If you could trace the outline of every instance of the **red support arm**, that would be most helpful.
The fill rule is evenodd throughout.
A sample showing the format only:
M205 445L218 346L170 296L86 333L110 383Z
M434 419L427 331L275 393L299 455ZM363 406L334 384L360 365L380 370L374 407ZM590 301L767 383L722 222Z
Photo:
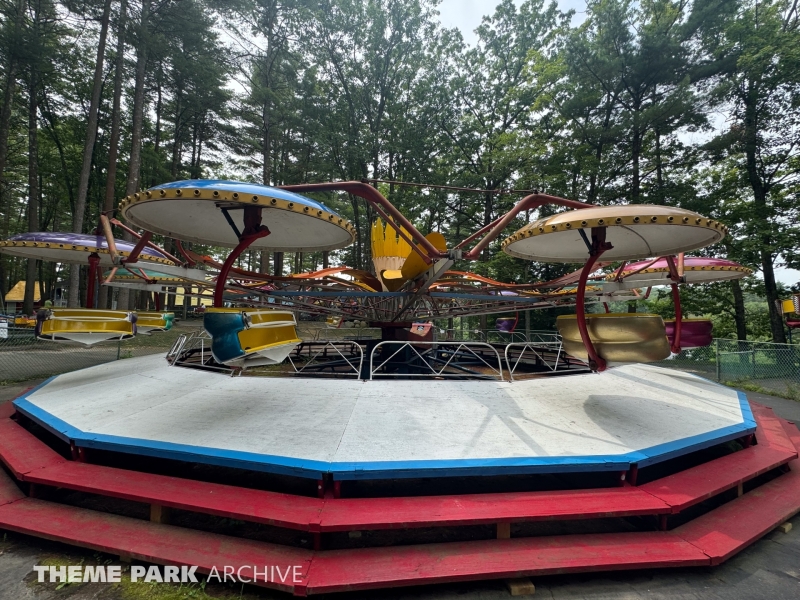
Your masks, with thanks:
M89 270L87 281L87 294L86 307L90 309L94 308L94 300L97 277L97 268L100 262L100 258L98 254L93 252L88 256Z
M331 191L344 191L364 199L375 209L400 236L412 246L428 264L434 259L447 257L447 253L440 251L416 229L417 228L375 188L365 183L357 181L347 181L343 182L336 182L279 186L288 191L304 193ZM400 228L405 228L411 235L416 245L403 234ZM417 244L424 249L424 253L417 249Z
M146 246L151 248L161 253L176 264L180 265L181 261L176 257L172 255L162 248L150 241L152 233L146 231L147 239ZM139 240L143 237L143 235L128 227L116 219L111 219L110 222L114 225L129 233ZM138 252L136 256L138 257ZM129 263L130 259L128 259Z
M432 244L375 188L368 184L356 181L321 183L280 186L281 189L301 193L332 191L344 191L365 199L429 265L433 259L446 258L448 254L439 250ZM521 211L534 209L547 204L552 204L577 209L594 207L594 205L539 193L534 193L524 198L508 212L455 246L460 249L470 242L485 234L484 238L470 251L461 257L467 260L477 260L486 246L500 234ZM417 246L402 233L401 228L405 228L411 235Z
M585 316L585 296L586 286L589 274L594 270L597 261L603 253L614 246L605 241L606 233L606 227L592 228L592 240L590 256L582 270L578 284L576 304L576 319L582 341L587 351L590 369L599 372L606 370L607 366L606 361L598 355L594 347L589 334Z
M536 193L525 197L503 216L473 235L472 239L485 232L487 233L480 242L471 250L461 257L468 260L477 260L482 252L513 220L520 212L535 209L541 206L551 204L575 209L590 208L594 205L540 193Z
M244 210L244 229L237 245L226 259L222 266L218 275L214 293L214 308L220 308L223 306L224 291L228 276L235 261L251 244L257 240L270 234L270 230L265 226L261 224L262 216L260 207L247 206Z
M141 252L148 243L152 236L152 232L145 232L141 237L128 257L121 260L122 265L129 263L135 263L138 259Z

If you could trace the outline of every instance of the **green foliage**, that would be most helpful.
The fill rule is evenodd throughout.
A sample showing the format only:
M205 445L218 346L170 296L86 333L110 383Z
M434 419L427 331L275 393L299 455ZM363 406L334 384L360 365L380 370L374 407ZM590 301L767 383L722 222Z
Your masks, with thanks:
M688 312L712 316L718 336L742 333L759 340L778 336L773 299L785 292L771 280L776 265L800 266L800 152L800 42L796 6L787 0L590 0L579 26L551 0L501 0L476 30L477 43L468 46L458 31L443 28L437 18L438 0L166 0L151 3L145 39L139 35L142 0L128 0L126 12L114 1L84 224L85 232L94 230L105 195L117 35L125 47L122 89L122 144L114 187L122 196L130 153L136 55L147 50L141 180L144 187L170 180L199 177L240 179L274 185L361 178L481 188L481 193L375 184L422 232L441 231L451 247L508 210L523 195L500 190L537 190L600 204L635 202L682 206L726 223L732 232L721 244L699 253L730 256L760 273L738 289L727 283L682 290ZM7 159L3 166L0 211L3 237L25 230L28 206L37 205L40 229L63 230L70 227L81 166L102 1L6 0L0 3L0 85L7 93ZM501 253L499 238L484 251L482 262L455 264L501 281L522 283L562 276L577 266L525 262ZM318 197L356 223L358 242L329 256L330 263L371 269L369 229L377 214L359 198L330 193ZM28 199L28 75L37 73L39 196ZM24 262L0 257L0 293L24 276ZM293 271L320 268L322 253L286 256ZM63 268L43 264L40 274L48 293L63 277ZM546 207L518 215L507 233L553 211ZM670 300L654 294L640 309L670 314ZM246 252L239 265L258 270L265 260ZM220 258L222 249L197 246L193 249Z

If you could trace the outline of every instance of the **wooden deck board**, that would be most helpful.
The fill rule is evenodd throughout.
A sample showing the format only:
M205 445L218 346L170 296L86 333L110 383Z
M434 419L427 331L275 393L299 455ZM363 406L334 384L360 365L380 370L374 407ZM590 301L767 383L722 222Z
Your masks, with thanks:
M175 527L28 498L0 507L0 528L117 555L123 554L139 560L160 564L198 566L200 572L208 573L214 566L221 573L225 565L237 568L241 566L278 566L283 574L297 565L300 579L305 578L312 556L311 551ZM256 581L255 583L291 592L295 588L290 576L289 581ZM245 572L248 578L253 572Z

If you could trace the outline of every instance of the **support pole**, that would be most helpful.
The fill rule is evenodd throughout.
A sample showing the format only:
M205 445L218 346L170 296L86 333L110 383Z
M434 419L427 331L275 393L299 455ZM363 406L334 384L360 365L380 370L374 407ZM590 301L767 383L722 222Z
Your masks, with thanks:
M679 289L677 284L673 283L671 286L672 292L673 302L675 310L675 323L674 336L671 351L672 353L677 354L681 352L681 342L682 320L682 310Z
M96 284L98 275L97 274L97 268L100 262L100 258L98 254L93 252L88 256L89 270L87 281L87 293L86 308L94 308L95 292Z
M111 228L111 224L107 216L101 213L100 216L100 224L108 246L110 256L113 264L119 264L119 257L116 246L115 239Z
M214 308L220 308L223 306L224 291L228 276L235 261L253 242L270 234L270 230L265 226L261 224L261 207L246 206L244 210L244 223L245 227L243 231L238 244L232 251L223 264L217 277L214 294Z

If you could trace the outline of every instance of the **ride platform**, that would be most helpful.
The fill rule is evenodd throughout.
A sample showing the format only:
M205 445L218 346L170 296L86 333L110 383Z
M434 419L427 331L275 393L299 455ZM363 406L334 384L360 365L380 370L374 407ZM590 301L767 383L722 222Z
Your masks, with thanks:
M725 560L800 511L800 477L794 465L800 434L794 425L776 418L771 410L754 405L757 443L637 486L621 481L614 487L432 496L347 498L328 492L316 497L247 488L71 460L36 436L26 418L9 403L0 407L0 457L12 476L0 472L0 527L151 563L197 565L202 573L227 566L274 565L284 571L297 566L297 580L259 579L255 583L301 596L350 590L578 572L667 567L711 566ZM255 540L188 528L178 515L212 515L270 526L270 531L301 531L314 540L313 546L300 542ZM71 505L60 500L59 489L107 498L102 507L116 499L150 506L150 521ZM368 537L387 529L405 533L423 528L446 532L471 531L466 539L374 547ZM614 521L617 531L586 528L579 534L533 534L525 527L555 521L565 530L578 519L587 524ZM335 535L345 531L364 532L368 540L360 547L336 548ZM174 509L175 525L168 524L169 509ZM91 460L91 454L78 454L79 460ZM474 525L485 526L475 534Z
M520 381L480 380L334 379L283 377L231 377L218 373L170 366L161 355L104 364L53 378L13 402L17 410L71 446L314 479L353 480L591 472L627 472L752 434L756 427L747 399L742 393L693 375L648 365L628 365L605 372L550 376Z

